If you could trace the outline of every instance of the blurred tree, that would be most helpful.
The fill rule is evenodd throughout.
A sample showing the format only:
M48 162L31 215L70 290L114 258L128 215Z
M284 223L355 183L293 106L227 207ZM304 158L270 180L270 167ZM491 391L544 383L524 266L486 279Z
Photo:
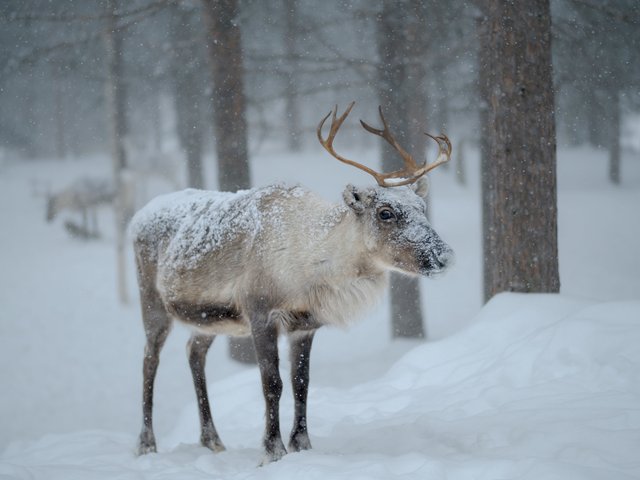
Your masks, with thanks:
M616 185L621 182L620 151L622 104L627 93L638 90L640 86L640 64L635 60L640 49L640 3L635 0L557 0L553 2L554 25L554 63L557 67L556 80L560 87L560 103L568 107L562 117L563 123L576 130L582 129L586 132L586 140L595 147L606 147L609 151L609 180ZM582 136L576 131L571 135L578 140L583 140ZM576 55L575 51L580 51L582 55Z
M383 0L377 23L376 41L378 49L379 61L377 70L378 82L378 97L386 118L400 144L408 151L420 158L425 152L426 142L421 130L425 125L427 100L424 87L425 77L425 65L421 58L424 54L426 45L426 31L425 27L428 5L421 0ZM422 338L426 336L421 305L420 283L417 279L393 273L391 279L390 293L391 297L391 320L393 337L403 337ZM391 171L398 169L399 155L387 142L382 141L382 170Z
M551 21L549 0L515 0L509 3L498 0L486 0L481 2L486 23L481 30L481 80L486 83L481 87L487 106L485 133L487 142L482 161L483 188L484 258L485 300L502 291L533 292L559 292L557 236L556 172L556 146L551 58Z
M215 139L218 168L218 183L221 191L233 191L250 188L250 174L247 141L247 127L245 117L246 112L243 71L243 55L241 33L237 18L239 13L237 0L202 0L204 21L207 30L209 61L212 73L213 85L212 99L213 103ZM230 337L230 357L240 362L251 363L257 362L251 338L236 338Z
M124 144L124 139L128 132L126 109L126 93L123 75L123 63L122 32L119 28L117 14L119 6L117 0L107 0L105 5L106 11L106 25L104 31L106 70L106 103L109 120L109 132L111 139L111 150L113 166L113 172L117 195L115 203L117 267L118 290L119 298L122 303L128 303L128 296L126 278L126 253L125 249L126 227L132 215L132 205L129 204L124 177L124 172L127 167L127 159Z
M299 35L300 29L298 25L298 0L283 0L283 4L285 16L285 27L284 46L286 61L285 73L286 77L285 100L285 117L287 128L287 138L289 150L296 152L301 150L302 143L301 138L300 110L298 90L298 58L297 47L299 43Z
M176 124L178 137L186 156L187 170L187 186L194 188L205 188L205 183L203 168L203 137L204 133L203 114L205 110L203 103L205 99L204 84L201 75L200 49L197 41L199 28L198 24L200 20L192 9L179 4L172 9L171 29L172 49L172 75L174 79L174 93L177 119Z

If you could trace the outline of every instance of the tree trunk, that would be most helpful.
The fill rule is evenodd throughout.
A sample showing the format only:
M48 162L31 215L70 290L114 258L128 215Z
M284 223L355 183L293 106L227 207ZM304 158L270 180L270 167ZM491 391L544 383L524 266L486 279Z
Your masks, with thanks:
M478 73L477 93L481 100L478 113L480 129L480 138L479 142L480 152L482 203L482 232L483 266L489 265L492 257L490 251L492 246L489 240L491 232L489 217L491 205L489 193L491 189L491 164L489 134L489 117L490 71L489 56L491 52L489 47L490 25L488 18L482 16L477 19L476 30L479 39L486 44L481 43L477 53ZM486 301L489 297L488 290L491 279L489 275L489 269L485 267L483 273L484 296Z
M205 184L203 172L202 158L203 154L203 135L202 102L204 98L204 92L198 74L198 55L189 55L192 34L193 19L189 11L178 6L172 28L175 98L177 121L177 132L183 150L186 156L187 178L187 186L194 188L204 188Z
M587 102L587 128L589 144L594 147L599 148L606 144L605 131L606 133L606 125L604 121L604 109L595 86L591 86L592 90L588 92L589 99Z
M62 66L54 62L52 66L52 76L55 116L54 124L55 132L55 143L56 156L58 160L62 160L68 157L67 141L65 107L65 83L60 72Z
M297 6L298 0L284 0L284 6L286 18L285 44L286 66L285 113L286 118L288 147L290 151L296 152L301 150L302 145L301 138L302 132L300 118L300 113L298 91L298 80L297 71L298 67L296 47L298 43Z
M487 83L482 87L488 107L486 124L487 150L483 158L483 193L485 300L502 291L533 292L559 292L557 237L556 170L556 144L551 59L551 24L549 0L515 0L511 2L492 0L487 3L487 23L481 36L482 79Z
M114 206L116 225L116 244L118 288L119 298L122 303L128 303L128 297L126 277L126 251L125 247L126 233L126 226L132 215L133 206L129 204L122 171L128 166L123 141L128 130L126 115L126 93L123 78L123 64L122 33L118 30L116 14L118 5L116 0L107 0L107 27L105 31L105 42L107 67L106 84L106 100L109 118L114 180L117 194Z
M426 6L418 0L384 0L382 9L377 22L377 45L379 57L378 72L379 91L378 96L388 122L400 144L407 150L419 158L423 156L426 146L425 138L421 132L425 128L426 100L423 89L425 73L421 57L423 53L424 18L426 17ZM394 273L391 277L390 297L391 301L391 324L393 337L423 338L426 336L421 305L420 285L418 279L404 277ZM400 160L397 152L385 142L382 142L382 170L387 171L397 170Z
M458 142L455 159L455 177L458 184L463 186L466 185L466 171L465 148L465 142L463 136Z
M613 91L610 102L611 110L610 127L611 129L609 141L609 178L612 183L619 186L621 180L620 175L621 151L620 147L621 125L620 97L618 91Z
M213 81L213 105L215 140L218 168L218 178L219 188L224 191L234 191L248 188L250 184L250 171L248 159L247 130L245 115L246 105L243 74L243 55L240 30L236 22L238 10L237 0L202 0L204 6L203 13L207 32L209 57Z
M250 176L247 141L247 127L245 117L246 104L244 90L243 67L243 56L240 30L236 22L238 11L237 0L202 0L204 21L207 32L209 58L213 81L213 105L219 188L224 191L234 191L248 188L250 184ZM231 358L244 363L256 363L256 358L251 338L233 338L229 340Z

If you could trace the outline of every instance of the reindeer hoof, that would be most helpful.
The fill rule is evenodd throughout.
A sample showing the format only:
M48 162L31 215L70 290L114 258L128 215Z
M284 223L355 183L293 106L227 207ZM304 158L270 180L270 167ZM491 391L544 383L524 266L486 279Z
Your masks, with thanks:
M211 450L215 453L219 453L224 451L227 449L219 438L214 438L212 439L202 439L201 442L203 446Z
M264 466L270 463L280 460L287 452L280 438L265 445L265 452L259 466Z
M156 453L157 451L156 445L155 438L152 432L142 432L140 435L137 453L138 456L143 455L149 453Z
M292 433L288 446L288 450L292 452L298 452L304 450L308 450L312 448L307 431L301 432Z

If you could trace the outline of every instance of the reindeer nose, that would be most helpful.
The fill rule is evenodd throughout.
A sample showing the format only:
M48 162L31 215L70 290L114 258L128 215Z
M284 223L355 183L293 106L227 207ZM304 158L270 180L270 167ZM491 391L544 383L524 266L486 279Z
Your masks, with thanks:
M429 276L443 272L452 264L454 257L453 251L447 244L439 244L436 248L432 248L426 256L424 257L421 270L422 274Z
M434 262L439 270L443 270L452 264L454 259L454 255L453 251L450 247L446 246L440 252L436 252L434 256Z

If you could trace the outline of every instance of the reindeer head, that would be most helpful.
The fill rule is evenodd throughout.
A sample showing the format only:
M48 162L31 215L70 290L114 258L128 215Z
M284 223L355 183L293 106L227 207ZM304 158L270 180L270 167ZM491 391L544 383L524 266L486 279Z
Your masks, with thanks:
M362 126L369 132L382 137L400 153L405 165L403 169L384 174L375 171L361 164L338 155L333 148L333 141L338 130L352 109L353 101L342 116L337 119L337 107L320 122L317 131L319 141L330 154L339 160L369 173L376 179L378 186L361 188L348 185L343 194L344 202L355 214L363 229L366 248L379 264L386 268L412 274L431 275L444 271L453 258L453 251L439 236L431 226L427 218L425 197L427 190L427 183L423 175L439 165L449 160L451 152L451 143L445 135L435 137L427 134L439 144L439 155L435 162L418 165L410 155L400 147L391 133L380 108L380 116L384 126L383 130L376 129L361 121ZM329 135L325 140L322 136L322 126L331 114L332 120Z

